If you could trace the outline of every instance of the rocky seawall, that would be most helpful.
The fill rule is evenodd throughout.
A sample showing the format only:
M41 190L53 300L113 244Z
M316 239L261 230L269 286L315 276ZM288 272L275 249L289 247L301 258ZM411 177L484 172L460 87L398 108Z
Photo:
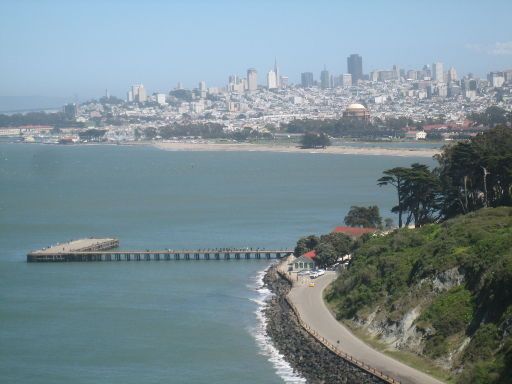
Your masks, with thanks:
M265 311L267 319L267 332L278 350L283 354L290 365L306 379L308 383L328 383L367 384L382 383L382 381L337 356L306 332L300 325L294 313L285 299L291 287L289 282L279 276L276 271L275 267L270 267L264 278L264 283L274 294Z

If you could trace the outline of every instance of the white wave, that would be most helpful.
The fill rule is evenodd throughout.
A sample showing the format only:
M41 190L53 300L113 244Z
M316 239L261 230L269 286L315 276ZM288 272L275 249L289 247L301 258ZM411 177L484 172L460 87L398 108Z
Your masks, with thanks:
M306 383L306 380L297 373L293 369L274 345L266 331L267 325L267 319L264 313L266 307L273 294L268 288L264 287L263 279L269 267L260 272L253 279L254 283L249 286L257 293L257 297L249 299L258 305L255 312L257 320L257 325L250 330L259 348L262 355L267 357L272 364L278 376L282 378L285 383L291 384Z

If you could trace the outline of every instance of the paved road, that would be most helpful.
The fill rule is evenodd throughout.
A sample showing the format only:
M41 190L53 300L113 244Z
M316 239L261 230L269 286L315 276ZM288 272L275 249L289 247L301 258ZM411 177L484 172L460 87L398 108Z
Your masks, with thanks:
M302 282L297 282L289 293L289 297L297 308L303 320L331 343L338 346L344 352L382 372L399 380L403 383L428 384L441 384L442 382L426 374L416 370L380 352L373 349L351 333L348 329L336 320L329 311L324 302L322 295L323 290L334 280L336 276L334 272L328 272L323 276L315 279L315 287L309 287L306 281Z

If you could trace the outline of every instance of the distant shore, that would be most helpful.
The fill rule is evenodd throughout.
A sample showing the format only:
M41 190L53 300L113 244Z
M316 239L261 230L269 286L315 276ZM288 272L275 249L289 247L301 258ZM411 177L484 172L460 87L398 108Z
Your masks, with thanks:
M153 146L160 149L170 151L209 151L232 152L267 152L290 153L326 154L341 155L364 155L387 156L414 157L431 157L441 152L441 149L436 149L420 148L416 149L406 148L393 148L363 147L359 148L344 146L330 146L325 148L305 149L292 145L272 145L241 143L201 143L179 142L159 142L157 143L152 143Z
M302 148L296 145L278 144L227 143L205 142L173 142L135 141L133 142L113 142L105 143L97 142L74 144L76 146L107 145L138 146L151 146L165 151L204 152L264 152L287 153L321 154L340 155L360 155L383 156L412 157L419 157L430 158L437 154L441 154L441 149L417 148L390 148L370 146L365 147L363 142L361 147L355 147L339 145L335 145L324 148ZM57 145L62 145L55 143L40 143L12 142L12 143ZM6 140L5 143L11 143Z

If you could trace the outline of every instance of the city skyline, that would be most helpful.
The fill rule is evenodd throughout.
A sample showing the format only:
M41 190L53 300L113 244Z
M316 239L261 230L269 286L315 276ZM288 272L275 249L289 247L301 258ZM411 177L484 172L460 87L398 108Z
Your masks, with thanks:
M455 1L442 6L446 17L432 22L430 14L419 5L398 1L392 3L376 2L370 7L348 3L343 4L295 2L285 1L272 5L273 13L266 12L271 2L265 1L254 4L218 1L213 4L204 1L184 2L149 1L144 4L128 1L121 8L117 2L73 2L52 1L41 3L28 1L0 4L0 40L6 54L0 66L1 72L6 74L0 96L20 97L25 95L60 96L75 96L81 100L98 96L107 87L113 95L123 97L128 86L141 83L151 92L167 92L180 82L187 88L195 88L202 79L209 86L225 86L229 75L244 76L248 67L258 70L258 84L263 84L277 56L281 75L289 77L291 83L301 84L301 73L312 72L317 80L324 66L333 75L347 74L346 59L355 52L364 58L363 70L366 75L373 70L392 68L395 64L404 69L415 69L441 61L445 70L454 66L461 77L470 71L483 78L487 72L512 68L512 32L506 28L507 16L512 10L512 5L504 0L484 3ZM136 19L142 27L136 29Z

